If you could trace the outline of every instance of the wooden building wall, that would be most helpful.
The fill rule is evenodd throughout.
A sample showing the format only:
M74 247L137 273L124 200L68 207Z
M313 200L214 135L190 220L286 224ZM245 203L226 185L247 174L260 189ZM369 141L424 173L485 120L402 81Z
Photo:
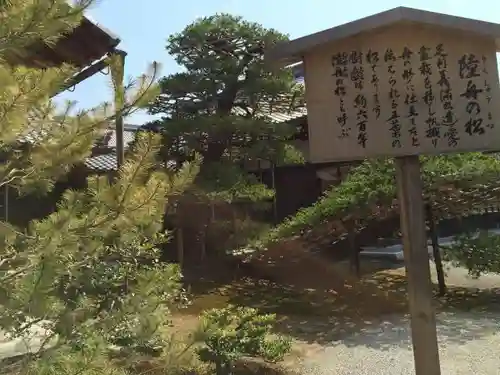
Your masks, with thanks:
M8 222L21 228L25 228L31 220L44 218L54 212L65 190L70 189L77 189L85 187L88 170L82 166L74 168L65 178L56 183L55 187L52 191L45 195L31 194L20 196L15 189L11 188L0 188L0 220Z
M343 163L315 164L307 163L303 165L284 166L262 170L258 173L261 177L263 183L270 187L275 187L275 212L269 214L275 215L276 221L279 222L289 216L296 214L300 209L314 204L331 185L338 185L347 174L350 166ZM333 176L332 180L321 178L324 173ZM274 184L273 181L273 173L274 175Z

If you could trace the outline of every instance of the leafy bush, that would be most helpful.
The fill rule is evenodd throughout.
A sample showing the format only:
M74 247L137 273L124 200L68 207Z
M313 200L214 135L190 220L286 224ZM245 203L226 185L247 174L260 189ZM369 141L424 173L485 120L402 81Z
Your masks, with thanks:
M325 222L338 221L343 223L353 218L366 220L371 216L376 216L381 207L389 207L396 198L395 167L392 159L380 159L378 160L368 160L353 169L342 183L326 192L324 196L311 206L302 209L295 215L290 217L271 231L262 240L261 246L286 238L302 234L303 232L317 227ZM422 177L424 184L425 193L431 202L444 201L454 195L440 191L440 186L451 185L464 198L457 202L451 202L456 213L470 210L484 202L486 197L496 199L498 194L495 189L487 189L492 184L498 184L500 172L500 162L498 158L480 153L468 153L439 156L421 157L422 163ZM482 188L481 192L473 193L476 188Z
M222 309L213 309L205 312L201 318L200 337L203 344L197 351L201 361L215 364L217 375L226 375L231 373L235 361L245 357L261 358L267 361L273 362L280 361L291 349L291 341L283 336L272 337L271 330L276 318L274 314L261 314L255 309L243 307L228 306Z
M453 265L466 268L471 276L478 278L485 273L500 273L500 236L483 231L472 233L465 233L455 237L453 244L447 246L443 246L444 259L452 262Z
M89 260L78 273L72 272L57 276L58 296L70 306L76 306L75 302L83 295L93 300L95 314L99 316L99 323L94 326L113 345L150 354L158 352L164 343L157 333L158 327L168 325L169 308L184 302L184 295L180 281L181 274L178 265L160 263L161 252L155 245L166 236L158 235L140 242L136 240L122 248L108 247L104 253Z
M169 306L177 303L181 293L178 267L158 263L157 234L162 230L164 212L169 200L182 193L191 185L198 172L199 159L183 165L176 172L165 169L158 161L161 142L161 136L141 133L127 152L127 158L113 175L88 178L85 188L65 191L55 211L43 218L32 220L27 228L20 230L8 222L0 221L0 328L13 336L24 336L42 323L51 339L42 344L38 354L25 356L12 365L21 367L9 373L30 374L86 375L125 373L109 361L108 355L113 344L126 347L129 352L156 350L161 341L157 328L168 323ZM0 122L0 189L8 187L19 196L35 192L43 201L45 194L53 192L55 185L86 158L105 135L109 127L141 108L159 94L156 63L152 64L150 71L124 85L122 60L116 55L108 57L114 104L104 103L93 109L74 112L75 104L57 105L49 99L62 89L78 70L67 67L40 69L15 66L20 61L10 56L28 56L31 46L52 45L79 24L84 10L94 1L90 0L73 1L71 8L65 0L3 1L0 28L0 104L2 116Z

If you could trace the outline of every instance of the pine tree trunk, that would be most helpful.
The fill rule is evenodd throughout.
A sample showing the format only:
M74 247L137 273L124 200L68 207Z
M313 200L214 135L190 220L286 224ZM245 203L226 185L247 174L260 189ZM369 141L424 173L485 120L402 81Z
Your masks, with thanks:
M273 221L276 225L278 222L277 202L276 186L275 175L275 167L273 163L271 166L271 176L272 182L271 180L272 185L272 189L274 192L272 204L273 212Z
M434 219L430 205L427 205L426 209L427 213L427 218L429 226L429 234L431 241L433 252L433 254L436 270L437 275L439 292L439 296L444 296L446 293L446 285L444 271L440 252L437 231L436 225Z
M238 232L238 215L236 206L233 203L231 208L232 216L232 227L234 235L235 237Z
M180 264L181 268L184 262L184 249L183 232L181 227L177 227L177 255L179 266Z
M216 375L232 375L232 368L231 364L222 362L217 362L215 363L216 367Z
M350 264L351 272L355 271L355 274L359 279L361 275L360 266L360 261L359 252L357 247L356 245L355 234L352 230L348 232L348 237L350 256Z
M206 238L207 226L203 226L200 238L200 259L203 263L206 257Z
M210 242L213 237L213 233L215 233L215 227L216 229L215 221L216 219L215 206L213 202L210 202L210 215L207 226L205 227L204 246L205 255L207 252L207 246L211 257L213 254L213 249L211 246L211 242Z

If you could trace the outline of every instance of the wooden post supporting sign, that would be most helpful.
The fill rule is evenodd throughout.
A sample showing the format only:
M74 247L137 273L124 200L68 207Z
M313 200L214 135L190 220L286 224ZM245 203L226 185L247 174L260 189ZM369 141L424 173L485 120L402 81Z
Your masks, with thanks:
M404 254L408 283L409 306L411 317L411 328L416 374L439 375L440 371L435 315L432 305L432 288L430 276L430 269L427 245L424 203L422 193L422 183L420 173L420 163L418 155L395 158L396 167L397 189L399 201L401 226L403 238Z

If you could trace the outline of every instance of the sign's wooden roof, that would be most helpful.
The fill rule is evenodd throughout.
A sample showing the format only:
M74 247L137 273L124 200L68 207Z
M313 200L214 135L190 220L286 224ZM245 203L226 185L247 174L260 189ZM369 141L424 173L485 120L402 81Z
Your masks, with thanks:
M291 64L301 61L305 53L321 45L333 42L393 24L406 22L409 23L418 23L441 27L492 38L496 40L497 51L500 51L500 24L493 23L472 19L437 13L404 7L399 7L373 15L306 36L287 42L280 43L266 53L266 58L278 61L284 64Z

